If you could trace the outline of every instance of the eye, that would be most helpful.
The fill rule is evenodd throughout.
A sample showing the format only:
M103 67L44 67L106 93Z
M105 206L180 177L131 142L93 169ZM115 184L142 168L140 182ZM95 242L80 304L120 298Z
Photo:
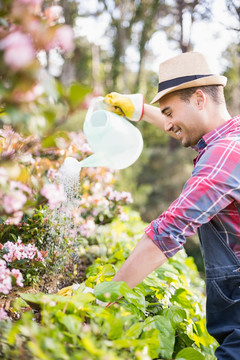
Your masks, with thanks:
M164 114L167 116L168 117L172 117L172 112L168 112Z

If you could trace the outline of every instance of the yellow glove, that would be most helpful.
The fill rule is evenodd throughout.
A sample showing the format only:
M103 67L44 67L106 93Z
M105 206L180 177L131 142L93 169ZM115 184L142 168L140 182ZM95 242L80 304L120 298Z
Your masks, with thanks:
M135 121L140 121L143 115L144 107L144 98L142 94L138 94L122 95L115 92L113 92L106 95L103 101L106 107L106 110L111 111L119 115L124 116L130 120Z
M72 286L68 286L68 287L63 288L58 291L57 294L63 296L72 296L73 293Z

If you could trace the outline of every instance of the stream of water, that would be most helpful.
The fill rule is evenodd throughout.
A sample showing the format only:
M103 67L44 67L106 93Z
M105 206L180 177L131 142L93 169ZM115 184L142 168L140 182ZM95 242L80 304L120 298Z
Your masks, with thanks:
M74 247L74 243L79 227L73 219L73 212L79 209L80 195L80 182L79 180L81 168L78 161L73 158L66 158L63 164L60 168L56 176L55 182L63 185L64 191L67 199L51 211L50 217L51 227L48 238L48 249L50 252L52 257L54 258L54 253L60 255L60 258L56 257L56 270L64 266L69 258L69 246Z

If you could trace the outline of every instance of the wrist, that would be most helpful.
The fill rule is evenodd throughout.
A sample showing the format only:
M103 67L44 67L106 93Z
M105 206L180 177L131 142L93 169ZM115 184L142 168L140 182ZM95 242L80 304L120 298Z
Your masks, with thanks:
M134 109L133 113L129 117L129 119L134 121L137 122L141 121L144 111L144 95L139 93L136 94L124 95L122 95L130 99L131 101ZM126 117L128 117L127 115Z

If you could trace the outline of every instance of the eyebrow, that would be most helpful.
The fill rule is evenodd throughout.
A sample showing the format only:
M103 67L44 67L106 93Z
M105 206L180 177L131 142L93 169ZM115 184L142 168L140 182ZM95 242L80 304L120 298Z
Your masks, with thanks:
M170 107L169 106L165 107L162 111L161 109L162 114L165 114L166 111L170 110Z

